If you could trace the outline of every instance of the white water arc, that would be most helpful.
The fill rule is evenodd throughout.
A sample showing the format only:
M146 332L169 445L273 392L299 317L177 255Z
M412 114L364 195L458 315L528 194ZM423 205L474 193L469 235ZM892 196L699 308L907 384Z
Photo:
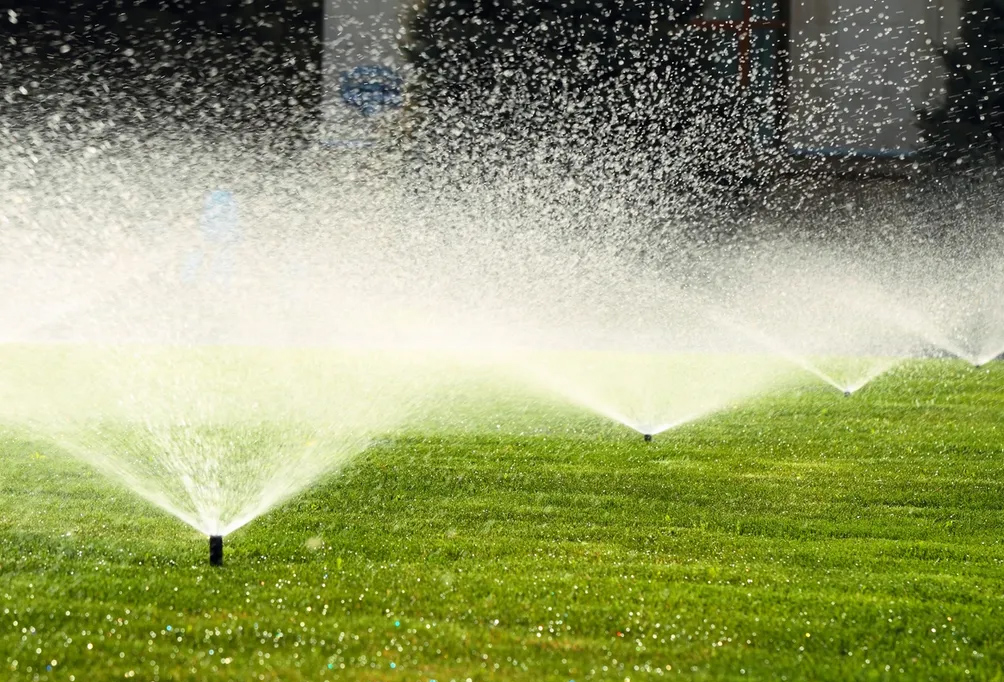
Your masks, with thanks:
M657 277L646 278L639 274L630 284L620 281L607 285L598 277L599 286L590 292L590 307L577 304L575 310L549 308L552 317L568 325L565 331L538 326L544 336L530 350L517 356L524 372L534 381L571 402L647 435L654 435L739 404L792 382L789 365L728 333L707 314L705 298L670 286ZM647 301L640 315L633 301Z
M998 249L994 249L991 244L978 256L971 255L971 248L959 249L934 248L908 251L893 262L885 278L886 298L874 304L876 311L897 327L914 335L928 346L959 358L973 365L981 365L1004 353L1004 308L999 293L1004 285L1004 271Z
M866 259L853 263L841 255L791 248L759 255L763 262L744 267L744 288L732 297L732 305L712 307L712 313L720 322L768 352L776 353L842 393L852 394L902 361L915 355L921 344L917 334L890 315L894 299L874 278L872 264ZM784 285L779 284L778 277L783 277Z
M4 299L20 325L13 337L30 345L60 339L74 346L7 349L19 359L0 369L5 406L151 501L206 532L226 533L336 468L377 434L396 429L433 382L422 367L402 370L390 356L403 347L466 353L521 351L518 370L570 401L644 433L659 432L785 386L796 364L840 391L855 391L907 355L921 334L976 362L984 361L1004 345L1002 314L992 307L997 273L977 278L978 266L964 270L970 286L923 286L948 279L907 252L874 246L876 256L797 248L765 239L752 259L693 244L666 222L665 233L652 240L637 226L639 204L652 197L676 209L673 196L639 197L634 187L611 180L590 196L512 172L494 185L463 176L459 188L424 181L404 168L368 156L364 164L309 155L271 160L260 150L231 158L200 148L167 145L156 154L141 150L73 174L74 186L57 172L35 190L38 204L65 194L73 201L53 205L43 221L26 219L0 235L20 234L38 274L4 276L3 285L22 295ZM198 238L198 208L210 175L224 177L240 198L245 231L229 287L216 282L179 283L177 255ZM977 324L953 321L950 308L926 304L927 299L954 301L958 309L991 311ZM126 236L152 212L163 216L164 239ZM742 331L707 319L720 308ZM83 253L79 241L93 233L102 246ZM630 253L658 253L642 268ZM107 186L131 191L109 202ZM890 271L891 284L874 274L903 261ZM40 287L16 287L34 275ZM688 267L704 271L687 280ZM330 358L314 354L338 348Z
M408 368L380 355L279 348L195 347L113 347L60 345L7 348L0 386L18 397L14 418L32 428L37 438L48 440L206 535L227 535L342 466L378 435L398 426L414 406L411 389L394 377ZM52 385L65 387L53 394Z

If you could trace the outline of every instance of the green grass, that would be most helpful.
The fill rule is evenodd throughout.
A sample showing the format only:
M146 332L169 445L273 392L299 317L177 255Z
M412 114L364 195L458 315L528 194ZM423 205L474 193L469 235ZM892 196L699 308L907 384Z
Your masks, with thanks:
M225 568L209 568L206 539L46 445L10 436L0 447L0 679L7 680L467 680L813 679L1004 679L1004 436L1004 368L998 362L977 371L959 362L926 360L900 368L848 399L820 386L785 393L681 427L648 445L633 433L573 412L540 405L515 416L525 433L474 427L418 429L381 441L340 472L227 538Z

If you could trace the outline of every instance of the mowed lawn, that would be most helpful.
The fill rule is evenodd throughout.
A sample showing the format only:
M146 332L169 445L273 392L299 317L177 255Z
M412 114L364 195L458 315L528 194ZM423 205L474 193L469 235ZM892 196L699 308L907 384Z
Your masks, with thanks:
M645 444L639 435L572 410L528 404L512 423L501 407L500 429L439 427L388 435L344 469L228 537L223 569L207 566L207 539L49 446L8 432L0 446L0 680L437 680L469 680L826 679L1000 679L1004 672L1004 369L999 362L977 370L955 361L929 360L904 365L848 399L831 389L813 386L771 396L681 427Z

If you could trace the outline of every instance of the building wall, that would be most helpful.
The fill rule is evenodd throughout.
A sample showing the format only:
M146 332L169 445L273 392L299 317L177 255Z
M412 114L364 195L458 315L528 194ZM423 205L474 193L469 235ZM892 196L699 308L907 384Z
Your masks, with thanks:
M916 110L937 100L944 74L935 48L956 38L961 0L790 0L790 42L792 61L789 95L789 123L786 142L791 149L825 153L856 152L891 156L915 148L919 140L914 123Z

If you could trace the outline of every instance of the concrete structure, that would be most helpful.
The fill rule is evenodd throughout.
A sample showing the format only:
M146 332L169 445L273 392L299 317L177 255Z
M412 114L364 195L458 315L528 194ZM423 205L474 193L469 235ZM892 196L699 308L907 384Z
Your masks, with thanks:
M917 109L936 100L943 78L936 47L952 41L957 30L962 0L706 0L704 14L693 22L693 29L711 32L716 53L707 63L725 79L734 79L737 95L746 98L761 143L781 146L799 154L896 156L911 152L918 142L914 122ZM329 137L345 142L369 137L380 117L361 118L344 95L344 73L361 65L381 65L399 72L405 67L396 44L402 34L401 10L410 4L401 0L326 0L325 28Z

